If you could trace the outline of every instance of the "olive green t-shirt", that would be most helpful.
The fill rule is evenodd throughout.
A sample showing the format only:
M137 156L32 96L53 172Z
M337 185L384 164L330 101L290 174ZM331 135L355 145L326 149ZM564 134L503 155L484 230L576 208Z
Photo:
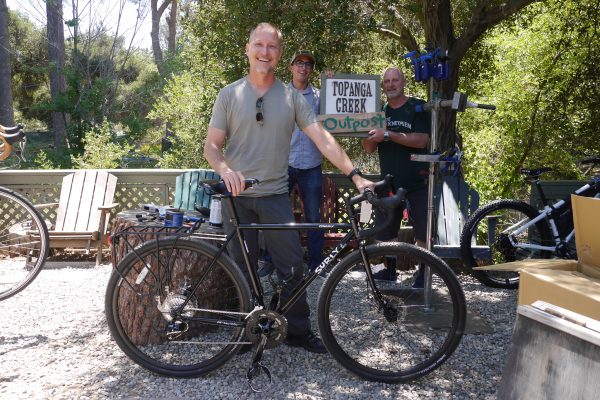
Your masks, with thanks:
M302 130L317 120L310 106L299 91L290 89L278 79L263 96L262 109L257 109L256 105L259 97L245 77L221 89L214 105L209 126L226 131L226 143L224 157L228 165L234 170L239 171L247 178L257 178L260 184L243 192L243 196L257 197L267 195L288 193L288 166L291 137L296 123ZM257 122L256 116L260 110L263 115L263 126Z
M426 186L428 175L429 164L425 162L410 161L410 154L427 154L427 149L421 149L408 147L391 141L387 142L380 142L378 145L378 151L380 162L380 168L382 176L389 174L394 175L394 184L395 188L402 187L410 191ZM431 128L431 116L430 112L415 112L416 105L425 103L424 101L414 98L409 98L404 105L396 109L392 108L387 104L383 107L386 115L386 126L389 131L408 133L425 133L430 134Z

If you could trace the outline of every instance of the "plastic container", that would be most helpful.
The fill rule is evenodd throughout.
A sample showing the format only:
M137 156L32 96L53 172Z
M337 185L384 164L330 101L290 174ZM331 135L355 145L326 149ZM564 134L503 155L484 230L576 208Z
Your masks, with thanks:
M167 209L166 212L164 220L164 226L167 227L181 227L183 223L184 213L185 212L178 210L180 209Z
M210 207L210 211L209 224L211 226L218 227L222 227L221 199L216 196L212 196Z

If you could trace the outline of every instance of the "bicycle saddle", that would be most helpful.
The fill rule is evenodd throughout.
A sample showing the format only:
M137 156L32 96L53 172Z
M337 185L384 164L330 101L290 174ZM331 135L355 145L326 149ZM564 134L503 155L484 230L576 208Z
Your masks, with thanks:
M7 143L12 144L19 142L25 137L25 133L21 130L16 131L18 132L12 133L5 133L1 131L0 132L0 138L3 138Z
M8 127L1 125L0 126L0 132L8 134L12 134L17 133L23 128L23 125L19 124L13 127Z
M548 167L544 167L542 168L534 169L522 168L520 169L520 173L531 177L537 177L544 173L552 170L553 169Z
M600 164L600 157L589 157L591 158L584 159L579 162L583 165L588 164Z

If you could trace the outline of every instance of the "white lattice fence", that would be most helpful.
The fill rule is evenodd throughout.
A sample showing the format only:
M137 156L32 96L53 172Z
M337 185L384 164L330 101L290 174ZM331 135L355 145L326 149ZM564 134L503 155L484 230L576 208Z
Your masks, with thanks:
M139 208L141 204L152 203L161 205L172 204L174 194L176 177L187 170L131 169L122 170L107 170L118 178L115 202L119 204L115 212L130 209ZM5 170L0 172L0 186L5 186L22 194L31 200L33 204L55 203L59 201L62 178L74 170L27 170L11 171ZM336 182L340 196L337 203L338 215L342 216L345 222L347 218L343 197L356 194L352 184L344 176L339 174L327 173L327 175ZM47 221L54 221L56 217L56 208L48 208L40 210ZM11 215L10 211L4 210L3 214ZM16 218L13 214L10 218Z

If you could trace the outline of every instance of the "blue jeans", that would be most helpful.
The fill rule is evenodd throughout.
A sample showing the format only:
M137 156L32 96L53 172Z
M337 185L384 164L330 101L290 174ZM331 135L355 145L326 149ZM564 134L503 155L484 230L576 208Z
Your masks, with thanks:
M323 179L321 165L308 169L297 169L288 165L288 176L289 174L288 186L290 194L295 184L298 185L300 194L304 207L304 220L308 223L316 223L320 222L320 210L323 194ZM314 269L322 262L323 258L324 232L316 230L308 230L307 235L308 241L307 245L308 255L308 265L310 269Z
M304 218L305 222L312 223L320 222L320 209L323 193L322 187L323 181L321 165L308 169L298 169L288 166L288 173L289 177L288 184L290 194L295 184L298 184L300 194L304 207ZM309 230L307 234L308 267L313 270L323 261L324 231ZM267 248L264 248L264 260L272 263L272 259Z

